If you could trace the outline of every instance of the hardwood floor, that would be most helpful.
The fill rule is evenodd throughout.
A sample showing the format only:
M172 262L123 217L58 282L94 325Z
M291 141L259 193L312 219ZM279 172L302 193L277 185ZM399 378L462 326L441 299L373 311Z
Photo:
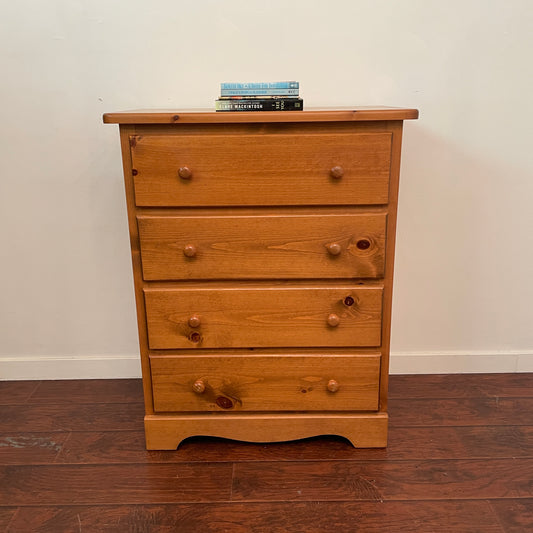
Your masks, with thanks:
M0 382L0 531L15 532L234 532L364 532L514 533L533 532L533 374L474 374L460 375L390 376L390 433L388 449L355 449L340 437L320 437L289 443L255 444L200 437L188 439L174 452L147 452L144 448L142 390L141 380L113 380Z

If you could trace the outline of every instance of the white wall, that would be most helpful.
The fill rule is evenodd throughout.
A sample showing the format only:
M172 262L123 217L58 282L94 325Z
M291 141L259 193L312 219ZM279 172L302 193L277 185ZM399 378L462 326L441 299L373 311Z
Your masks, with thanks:
M0 124L0 244L2 283L0 303L0 379L139 376L136 327L117 126L102 125L103 112L137 108L212 106L221 81L299 79L306 106L382 104L420 108L421 120L405 124L393 320L393 372L533 371L533 257L532 66L533 31L531 0L289 0L154 0L150 2L135 0L19 0L2 3L0 22L1 111Z

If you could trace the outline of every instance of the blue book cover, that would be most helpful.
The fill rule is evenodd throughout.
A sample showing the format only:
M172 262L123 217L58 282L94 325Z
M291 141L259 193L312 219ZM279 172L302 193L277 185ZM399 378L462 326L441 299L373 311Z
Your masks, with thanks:
M221 83L221 90L236 89L236 90L257 89L299 89L299 82L295 81L282 81L278 82L259 82L241 83L227 82Z
M288 88L282 89L276 89L274 88L270 89L267 88L263 89L221 89L221 96L243 96L266 95L293 96L299 96L299 89L292 89Z

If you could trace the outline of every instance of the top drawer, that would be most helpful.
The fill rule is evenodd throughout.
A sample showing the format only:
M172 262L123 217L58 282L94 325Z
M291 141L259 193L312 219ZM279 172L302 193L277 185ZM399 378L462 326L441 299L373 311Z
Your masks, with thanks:
M290 135L286 134L252 135L139 135L130 137L135 198L137 206L214 206L253 205L315 205L386 204L388 199L392 133L342 133Z

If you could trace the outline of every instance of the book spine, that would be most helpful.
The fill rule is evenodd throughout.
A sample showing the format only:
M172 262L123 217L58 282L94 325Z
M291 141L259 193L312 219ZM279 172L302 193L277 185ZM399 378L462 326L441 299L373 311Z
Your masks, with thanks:
M277 99L298 98L294 96L272 95L249 95L245 96L220 96L219 99L222 100L241 100L245 99L250 100L263 99L267 100L268 99Z
M245 99L225 100L220 99L215 101L215 111L292 111L303 110L303 100L300 98L288 98L286 99L255 99L249 100Z
M293 81L283 81L279 82L263 82L241 83L233 83L229 82L221 83L221 90L236 90L259 89L299 89L299 82Z
M299 89L221 89L221 96L244 96L265 95L294 96L299 96Z

